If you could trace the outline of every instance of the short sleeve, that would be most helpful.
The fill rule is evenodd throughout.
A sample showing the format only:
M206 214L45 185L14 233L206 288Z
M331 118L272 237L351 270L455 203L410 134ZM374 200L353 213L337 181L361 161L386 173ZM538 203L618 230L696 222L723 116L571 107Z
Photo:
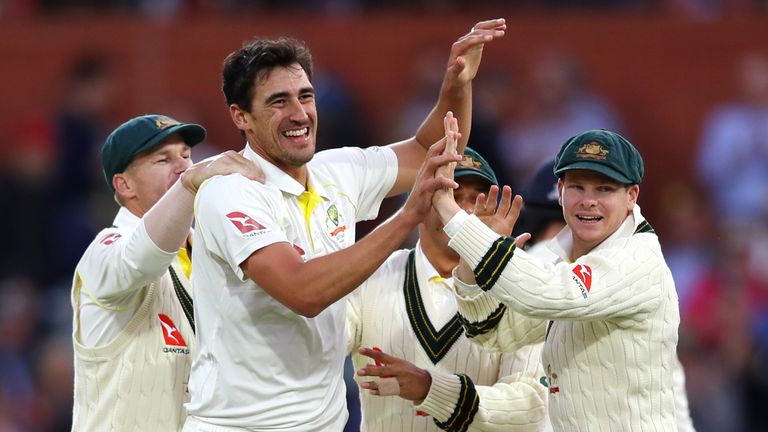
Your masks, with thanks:
M289 242L280 224L280 192L272 187L248 179L238 174L216 177L203 184L197 195L195 205L195 235L202 237L205 246L211 254L226 262L237 276L244 280L246 277L240 266L252 253L262 248L278 242Z

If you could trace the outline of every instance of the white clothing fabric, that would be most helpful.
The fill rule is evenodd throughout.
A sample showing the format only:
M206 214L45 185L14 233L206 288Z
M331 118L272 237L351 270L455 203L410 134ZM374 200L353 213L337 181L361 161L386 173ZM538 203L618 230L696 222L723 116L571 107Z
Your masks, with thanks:
M360 288L348 296L347 327L349 334L349 348L356 369L364 367L371 360L356 353L358 347L377 347L390 354L407 360L422 368L428 369L433 378L430 392L421 405L414 406L412 402L396 397L374 396L365 391L360 394L362 417L361 431L369 432L439 431L438 423L450 431L540 431L548 424L546 408L546 389L540 382L544 375L540 360L541 344L531 345L509 354L491 353L468 340L458 319L456 302L452 293L452 279L442 279L422 251L419 244L414 251L414 267L418 288L413 284L405 285L409 250L396 251ZM430 416L417 415L419 409Z
M73 341L75 356L75 377L73 431L180 431L187 415L183 405L188 400L187 383L195 341L192 329L178 299L168 267L172 265L182 289L191 294L190 286L175 254L162 251L150 239L141 220L122 207L112 227L101 231L85 252L77 266L72 287L73 323Z
M556 264L544 263L515 248L514 239L500 238L474 216L465 217L449 244L468 261L475 271L478 285L473 287L457 283L457 291L462 297L459 302L459 311L471 323L481 323L487 319L499 300L523 316L551 320L546 333L542 360L548 378L550 416L555 431L677 431L675 405L672 384L679 317L677 298L671 274L664 261L657 237L636 207L614 234L574 263L567 262L572 233L567 227L547 245L560 257ZM523 322L509 314L475 340L495 349L512 349L524 339L517 327Z
M289 242L307 261L346 248L355 242L355 222L374 218L383 199L393 186L397 173L397 158L392 150L385 148L347 148L319 152L308 165L308 189L246 147L245 157L259 164L266 176L266 184L251 181L238 174L212 178L202 185L196 198L196 225L193 254L195 266L192 277L198 293L195 312L198 329L199 354L194 358L190 381L191 402L187 405L190 415L206 424L250 430L293 431L342 430L347 416L343 375L345 302L337 302L312 318L300 316L273 298L245 275L239 266L255 251L278 242Z

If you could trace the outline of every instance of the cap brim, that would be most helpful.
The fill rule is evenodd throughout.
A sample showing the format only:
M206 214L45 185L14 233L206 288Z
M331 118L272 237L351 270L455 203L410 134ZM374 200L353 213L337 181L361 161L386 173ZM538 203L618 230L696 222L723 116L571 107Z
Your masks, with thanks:
M487 174L481 171L474 170L470 169L457 169L454 173L454 180L461 177L472 176L480 177L488 181L492 185L498 185L498 181Z
M179 124L167 128L162 131L149 140L137 150L137 154L152 148L163 142L165 139L174 134L179 134L184 141L189 147L193 147L206 139L206 130L201 126L197 124Z
M558 169L553 173L560 178L566 171L575 170L585 170L594 171L604 175L622 184L633 184L633 182L627 177L618 171L608 166L592 161L580 161L572 163L564 167Z

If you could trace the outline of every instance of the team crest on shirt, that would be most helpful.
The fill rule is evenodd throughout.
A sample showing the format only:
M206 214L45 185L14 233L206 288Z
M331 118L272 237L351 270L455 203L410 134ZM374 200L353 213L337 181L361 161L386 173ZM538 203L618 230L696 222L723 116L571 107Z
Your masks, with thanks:
M576 284L579 288L583 297L586 299L591 288L592 276L592 269L588 266L579 264L575 266L572 270L571 278Z
M227 213L226 216L229 220L239 231L243 237L251 237L262 234L267 231L267 228L246 214L238 211Z
M339 210L338 206L332 203L326 212L327 217L325 223L328 234L333 238L339 242L344 242L345 233L348 229L344 219L344 215Z
M545 386L549 388L549 394L554 395L560 392L560 389L558 383L558 376L556 372L552 372L551 364L548 364L546 370L547 376L541 378L540 382Z
M108 246L113 244L119 239L123 236L122 235L118 233L111 233L106 235L98 242L101 244Z
M161 329L166 346L164 347L163 352L167 353L182 354L189 354L189 350L186 342L175 324L170 317L164 314L157 314L161 325Z

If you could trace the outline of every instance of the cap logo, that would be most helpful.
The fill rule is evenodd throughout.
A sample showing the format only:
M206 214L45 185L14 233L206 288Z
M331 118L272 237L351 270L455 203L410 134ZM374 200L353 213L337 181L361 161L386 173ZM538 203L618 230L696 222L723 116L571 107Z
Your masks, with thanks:
M181 123L176 120L169 117L163 116L161 116L155 119L155 121L156 127L162 130L175 125L179 125Z
M458 164L457 168L470 169L480 171L482 166L481 162L474 159L470 156L466 155L462 155L462 159Z
M609 151L603 148L602 144L595 141L591 141L591 142L584 144L576 150L576 157L579 158L585 159L606 160Z

